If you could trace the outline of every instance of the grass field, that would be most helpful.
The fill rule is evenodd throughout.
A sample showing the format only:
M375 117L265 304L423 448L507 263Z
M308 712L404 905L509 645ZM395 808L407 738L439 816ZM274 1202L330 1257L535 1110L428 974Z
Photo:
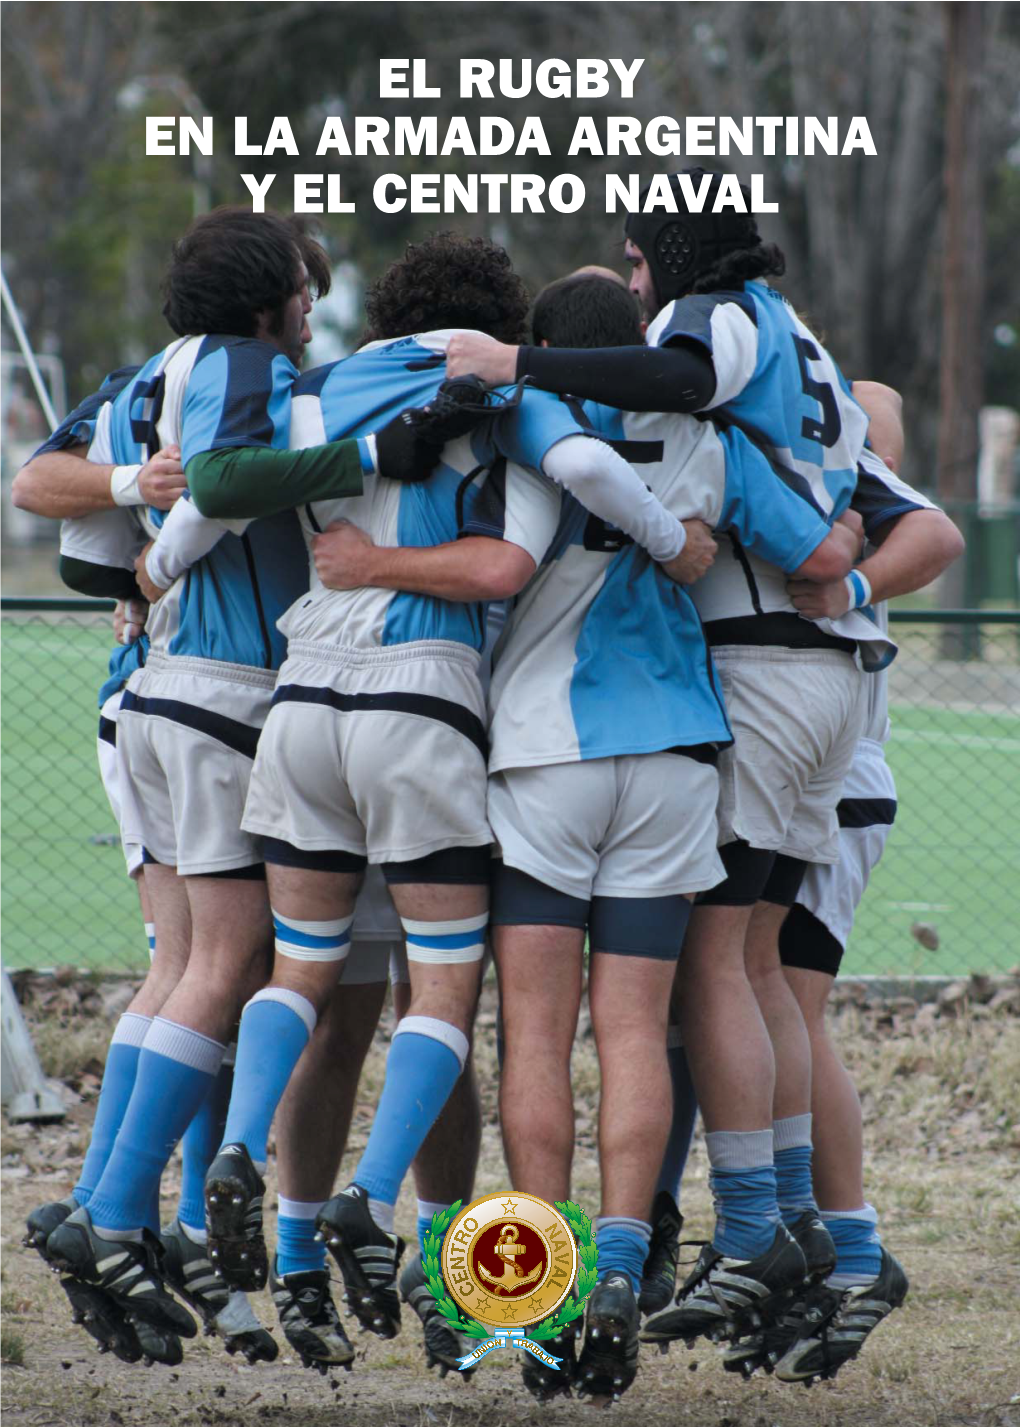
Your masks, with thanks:
M886 854L864 901L844 969L852 974L960 974L1007 969L1020 961L1020 818L1020 714L1000 687L1004 671L1016 676L1016 632L1004 630L989 663L923 666L922 676L894 680L890 756L901 804ZM111 635L104 615L5 616L2 631L2 868L4 961L8 967L70 965L133 970L145 964L145 947L134 891L126 880L114 822L97 775L95 757L96 693L105 673ZM915 922L934 924L941 942L938 951L926 951L910 933ZM994 686L994 713L982 709Z

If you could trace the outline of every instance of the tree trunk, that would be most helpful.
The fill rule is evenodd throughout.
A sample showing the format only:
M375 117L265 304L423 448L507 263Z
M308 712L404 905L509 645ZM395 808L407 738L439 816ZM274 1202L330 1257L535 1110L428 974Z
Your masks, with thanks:
M984 5L953 2L946 5L948 33L945 151L945 238L942 281L942 330L937 468L937 486L940 499L968 537L976 531L972 507L977 495L978 422L983 386L982 322L985 248L984 180L981 139L983 33ZM947 607L972 607L980 599L978 553L971 547L964 560L951 567L942 585L942 600ZM956 628L943 631L942 657L966 657L977 653L976 641L967 638L968 630Z

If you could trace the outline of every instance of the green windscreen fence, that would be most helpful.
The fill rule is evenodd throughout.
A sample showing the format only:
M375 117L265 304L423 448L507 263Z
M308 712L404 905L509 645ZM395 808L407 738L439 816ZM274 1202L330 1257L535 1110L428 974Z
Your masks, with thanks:
M888 673L892 734L885 750L898 787L899 809L884 856L864 896L843 968L846 974L902 976L1007 971L1020 960L1020 612L892 610L890 622L901 652ZM146 944L134 888L127 878L114 820L98 776L96 755L97 701L112 643L110 601L4 599L2 603L2 955L8 968L72 965L100 970L139 971L147 965Z

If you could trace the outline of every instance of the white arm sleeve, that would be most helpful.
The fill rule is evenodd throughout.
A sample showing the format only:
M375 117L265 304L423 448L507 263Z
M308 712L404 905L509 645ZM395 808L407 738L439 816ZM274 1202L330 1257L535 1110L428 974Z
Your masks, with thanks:
M610 447L596 438L579 434L566 437L555 444L544 456L543 471L550 479L567 488L588 511L627 534L656 561L668 561L676 557L684 547L686 534L679 520L665 508L626 461Z
M163 589L169 588L180 575L208 553L229 530L239 534L248 522L237 521L223 522L202 516L190 499L185 496L178 500L170 511L146 557L146 570L153 583Z

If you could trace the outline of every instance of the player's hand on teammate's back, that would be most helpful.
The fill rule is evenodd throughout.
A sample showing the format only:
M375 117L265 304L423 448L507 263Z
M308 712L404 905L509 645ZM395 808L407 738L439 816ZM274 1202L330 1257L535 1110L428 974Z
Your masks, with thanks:
M836 619L848 612L850 600L850 595L845 578L837 581L821 583L805 580L789 580L786 587L792 601L800 614L809 619L829 618Z
M672 561L662 562L661 569L678 584L691 584L703 576L712 565L718 548L709 526L701 520L693 519L682 522L687 536L683 550Z
M348 521L342 520L330 524L326 531L313 537L312 554L317 573L324 586L338 590L358 588L372 584L370 567L371 553L377 549L372 539L364 530Z
M489 386L509 385L515 383L518 347L508 345L481 333L460 333L451 338L447 351L446 371L449 378L476 375Z
M150 541L135 560L135 573L137 586L150 605L155 603L166 593L165 589L155 584L149 575L146 565L146 558L154 542Z
M146 504L161 510L169 510L186 489L186 481L181 461L180 447L172 444L157 452L142 468L138 476L138 486Z

